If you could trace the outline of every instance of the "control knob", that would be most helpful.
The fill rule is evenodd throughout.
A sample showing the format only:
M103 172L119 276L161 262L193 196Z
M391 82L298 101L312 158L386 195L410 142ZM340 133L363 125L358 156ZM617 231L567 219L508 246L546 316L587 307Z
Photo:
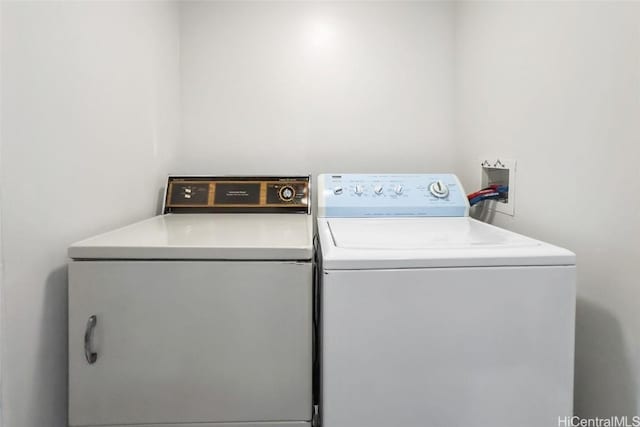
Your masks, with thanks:
M280 199L286 202L292 201L294 199L295 195L295 189L291 186L286 185L288 186L283 186L279 191L279 195Z
M447 185L440 180L433 182L429 185L429 190L432 195L438 198L446 198L449 194L449 189Z
M379 195L383 193L383 186L381 185L376 185L374 188L374 193L377 195Z
M343 188L340 186L338 186L334 188L333 191L335 195L341 195L343 192Z
M398 195L400 195L402 194L404 189L402 185L396 185L394 188L394 192Z
M357 195L362 195L364 191L364 187L360 184L356 184L354 189L354 193Z

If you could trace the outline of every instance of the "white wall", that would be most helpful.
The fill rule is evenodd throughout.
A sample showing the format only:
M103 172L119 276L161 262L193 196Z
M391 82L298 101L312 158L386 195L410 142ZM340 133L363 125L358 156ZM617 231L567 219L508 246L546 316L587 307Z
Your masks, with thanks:
M582 416L635 415L640 413L640 312L637 305L640 300L640 179L637 171L640 155L640 2L469 2L458 4L456 26L457 46L456 103L458 172L469 190L478 184L480 173L477 159L486 155L518 159L516 214L513 218L497 214L494 223L571 248L578 255L578 286L575 409Z
M351 171L451 171L454 156L452 152L453 28L453 4L447 2L185 2L181 6L181 49L182 139L176 172L223 173L261 173Z
M516 217L495 216L497 224L572 248L579 256L576 410L582 415L635 414L640 412L639 264L638 221L640 182L636 177L640 135L640 4L607 2L311 2L184 2L179 6L161 2L1 2L0 171L2 246L2 401L6 427L64 426L66 421L66 246L72 241L153 214L157 200L150 188L159 190L166 172L213 173L260 173L344 171L457 171L469 189L477 185L480 174L477 159L484 154L515 158L519 161ZM177 146L180 113L183 141Z
M9 427L66 427L67 326L66 247L73 241L153 214L156 209L157 195L174 154L178 133L179 14L176 5L162 2L8 2L2 1L2 78L1 191L4 268L3 287L3 378L2 391L5 425Z

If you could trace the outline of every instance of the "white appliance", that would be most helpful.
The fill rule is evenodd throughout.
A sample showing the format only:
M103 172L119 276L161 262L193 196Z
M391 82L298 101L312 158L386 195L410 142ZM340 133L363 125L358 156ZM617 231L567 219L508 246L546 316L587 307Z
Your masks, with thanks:
M558 418L572 415L575 299L575 255L569 251L474 220L468 216L469 206L462 186L454 175L324 174L318 178L318 231L321 249L320 408L323 427L557 427Z
M309 427L312 414L312 361L313 251L309 177L169 177L164 207L165 214L73 244L69 249L69 351L69 426L258 427Z

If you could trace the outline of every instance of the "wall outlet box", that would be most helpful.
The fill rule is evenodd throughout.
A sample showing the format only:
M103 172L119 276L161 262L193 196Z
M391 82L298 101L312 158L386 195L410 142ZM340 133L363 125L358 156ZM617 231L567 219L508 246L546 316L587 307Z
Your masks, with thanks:
M499 212L513 217L515 213L516 167L517 163L515 159L506 159L495 157L484 157L480 159L481 171L481 188L485 188L492 184L505 185L509 187L507 200L489 201L482 202L487 204L487 208L491 211Z

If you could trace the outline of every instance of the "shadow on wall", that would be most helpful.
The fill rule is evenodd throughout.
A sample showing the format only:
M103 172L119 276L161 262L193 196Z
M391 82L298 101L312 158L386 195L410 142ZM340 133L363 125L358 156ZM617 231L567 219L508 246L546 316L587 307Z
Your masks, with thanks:
M36 397L32 401L34 405L44 405L56 408L54 412L61 412L66 415L60 419L32 419L26 424L53 427L66 427L67 389L67 367L68 353L67 349L68 323L67 309L68 305L68 273L67 264L57 268L50 273L46 280L42 312L42 320L41 334L38 345L38 361L33 386L34 390L32 395ZM42 407L30 409L29 414L48 414L52 411L42 411ZM57 353L52 353L52 349L59 349ZM60 346L60 339L66 344ZM43 383L44 378L49 380Z
M480 221L487 222L485 223L493 224L493 222L496 212L492 207L497 202L493 201L486 201L470 208L470 216Z
M163 214L164 199L165 195L165 191L164 186L158 190L158 194L156 204L156 209L155 214L158 215Z
M639 415L638 400L632 367L627 357L628 351L619 321L613 314L589 301L578 297L576 311L576 353L574 407L575 414L582 417L597 417L626 416L631 417ZM601 402L601 404L594 406L594 402Z

